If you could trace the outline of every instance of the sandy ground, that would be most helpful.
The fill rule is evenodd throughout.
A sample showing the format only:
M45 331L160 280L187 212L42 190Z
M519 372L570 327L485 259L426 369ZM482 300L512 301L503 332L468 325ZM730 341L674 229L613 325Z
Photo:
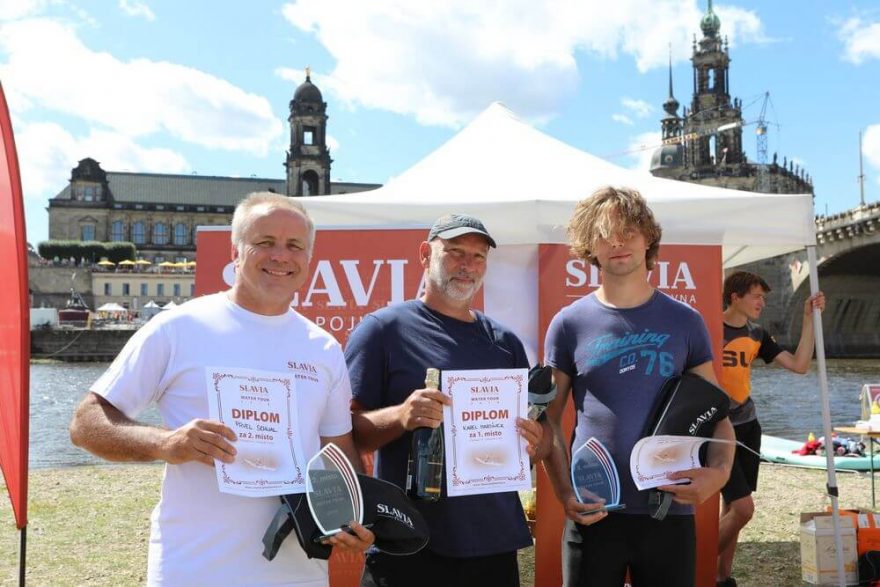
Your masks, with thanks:
M155 465L119 465L115 466L35 470L31 474L28 543L28 585L135 585L143 583L150 511L157 499L162 467ZM825 495L826 472L763 464L759 490L755 497L757 509L755 517L742 534L734 572L740 586L750 587L801 585L799 534L800 512L824 510L831 502ZM16 585L19 535L15 528L9 500L4 496L0 501L0 585ZM841 506L847 508L871 507L871 477L865 474L842 473L837 475ZM532 548L521 552L523 585L532 585Z

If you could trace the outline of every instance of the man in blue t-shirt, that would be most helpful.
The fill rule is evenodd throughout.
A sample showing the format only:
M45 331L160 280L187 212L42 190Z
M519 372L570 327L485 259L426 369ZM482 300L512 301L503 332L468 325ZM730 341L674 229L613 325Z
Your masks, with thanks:
M689 484L664 486L659 489L673 493L674 504L662 522L650 517L647 491L637 491L628 470L632 447L641 436L663 384L669 378L689 371L715 383L709 335L702 319L694 309L655 290L646 280L658 254L661 231L643 197L633 189L603 187L578 204L568 227L572 253L601 269L602 284L596 291L562 309L551 322L545 341L546 362L552 367L558 394L547 410L548 423L557 438L544 462L558 500L562 503L568 519L563 540L563 577L565 586L622 585L628 568L633 587L648 585L693 585L695 578L695 532L692 505L700 503L719 490L728 479L733 453L732 445L712 442L708 452L708 466L676 473L672 478L689 480ZM621 476L621 501L627 508L609 513L598 504L580 504L570 483L569 459L561 429L562 413L571 395L577 415L573 449L593 436L607 447ZM733 440L733 430L727 417L716 425L714 437Z
M435 428L441 425L444 405L451 401L440 391L425 389L426 368L455 369L528 368L528 360L520 340L507 328L470 307L486 272L489 249L496 244L479 219L464 215L446 215L436 221L418 252L425 273L423 297L368 314L352 333L345 352L353 390L352 410L355 442L361 451L378 451L375 464L378 477L404 487L413 429L421 427ZM517 492L509 492L448 498L445 491L445 470L442 494L437 502L419 501L414 502L428 523L431 537L427 547L415 555L403 557L369 551L362 581L362 586L454 586L519 586L516 551L532 544ZM517 420L520 433L528 442L531 456L542 437L542 427L533 421Z

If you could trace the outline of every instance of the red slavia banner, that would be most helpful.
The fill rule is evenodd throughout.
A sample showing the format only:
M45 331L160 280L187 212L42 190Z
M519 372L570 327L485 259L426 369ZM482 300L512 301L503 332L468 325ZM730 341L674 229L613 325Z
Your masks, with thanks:
M332 334L344 345L351 331L365 315L393 303L420 297L423 289L423 269L418 258L418 247L427 235L428 228L415 230L360 230L356 229L334 230L318 230L310 270L310 278L292 302L295 309ZM234 280L234 271L231 261L230 228L209 228L197 231L197 262L195 295L204 295L229 289ZM351 553L336 552L331 558L330 573L332 587L355 587L359 586L364 557ZM474 301L475 307L482 308L482 291Z
M0 463L18 528L25 528L27 521L29 403L29 358L30 344L27 257L25 228L20 175L11 122L5 97L0 86L0 193L0 265L0 334Z
M721 299L722 289L721 246L666 245L661 246L657 262L649 277L650 283L661 291L696 308L704 318L713 342L713 350L716 357L720 356L722 333ZM543 347L543 336L556 313L562 308L596 289L600 283L599 269L586 262L570 258L567 245L539 245L539 325ZM561 585L561 539L565 514L553 495L552 487L543 470L539 468L536 537L536 585ZM715 568L717 557L717 533L718 499L710 499L697 509L697 585L715 585ZM574 422L574 410L569 402L564 425L567 429L562 436L569 438ZM543 348L538 355L543 356Z
M332 334L344 345L348 335L364 315L382 308L390 304L420 297L423 287L423 270L418 257L419 245L427 236L427 229L403 230L318 229L310 270L310 278L294 299L292 307ZM204 295L228 289L234 281L234 271L231 260L230 230L225 227L219 230L212 228L197 231L197 265L195 285L195 295ZM482 292L474 305L482 308Z

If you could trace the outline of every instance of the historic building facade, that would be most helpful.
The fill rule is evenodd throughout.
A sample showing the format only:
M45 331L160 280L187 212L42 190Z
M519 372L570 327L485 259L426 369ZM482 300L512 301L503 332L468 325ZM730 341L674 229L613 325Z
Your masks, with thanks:
M713 10L712 1L708 0L707 10L700 23L703 37L698 41L694 39L692 56L693 70L693 94L690 107L684 107L681 116L678 112L680 104L674 97L671 64L669 74L669 96L663 104L665 115L661 120L662 146L653 153L650 170L654 176L726 188L767 193L813 193L813 187L809 175L784 157L781 164L774 152L771 162L766 161L766 140L762 151L761 134L767 132L763 120L759 120L756 130L759 145L757 162L748 161L743 148L742 100L730 98L729 71L730 60L727 41L720 36L720 20Z
M162 306L172 301L179 305L194 295L194 274L190 272L108 272L92 271L92 285L94 308L98 308L106 303L118 303L133 311L142 311L145 304L151 301Z
M290 146L284 162L288 174L285 179L156 174L105 171L93 158L82 159L72 171L69 184L49 201L49 239L56 240L130 241L136 245L138 256L154 263L191 260L195 257L195 230L198 225L228 225L235 206L244 196L254 191L269 191L303 197L359 192L379 188L379 184L330 182L332 160L326 144L327 106L319 89L312 83L307 69L306 79L296 90L289 106Z

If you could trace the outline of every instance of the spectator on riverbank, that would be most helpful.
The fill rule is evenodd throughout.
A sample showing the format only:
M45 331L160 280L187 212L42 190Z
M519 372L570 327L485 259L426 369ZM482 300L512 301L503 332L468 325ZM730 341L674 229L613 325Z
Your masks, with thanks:
M760 460L761 430L751 392L751 364L758 356L767 364L772 362L794 373L804 374L808 371L814 350L813 309L824 311L825 295L820 291L804 302L802 330L798 346L794 354L782 349L770 335L756 322L765 306L765 297L772 291L764 279L753 273L738 271L725 278L723 289L724 314L721 386L731 398L730 417L737 440L748 446L750 451L738 445L729 481L722 490L722 506L719 524L719 550L717 572L717 586L736 587L736 581L731 576L739 532L748 524L754 513L754 502L751 495L756 490Z

